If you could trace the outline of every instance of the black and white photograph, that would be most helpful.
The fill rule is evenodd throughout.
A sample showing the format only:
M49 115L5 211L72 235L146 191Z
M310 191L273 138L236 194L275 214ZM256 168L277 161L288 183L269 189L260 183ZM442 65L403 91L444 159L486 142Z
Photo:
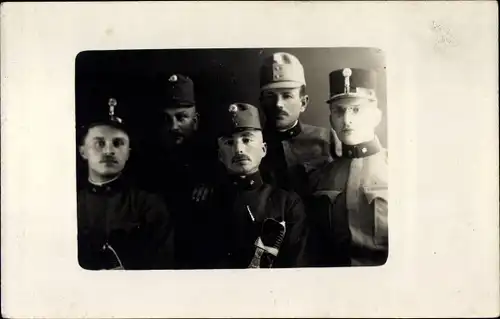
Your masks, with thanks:
M77 125L78 259L80 266L89 270L114 269L216 269L375 266L385 265L388 255L388 159L386 117L385 53L377 48L248 48L244 49L204 49L87 51L79 53L75 60L76 121Z
M393 318L499 317L500 309L498 86L498 15L495 1L147 1L1 2L0 9L1 193L1 316L7 318Z

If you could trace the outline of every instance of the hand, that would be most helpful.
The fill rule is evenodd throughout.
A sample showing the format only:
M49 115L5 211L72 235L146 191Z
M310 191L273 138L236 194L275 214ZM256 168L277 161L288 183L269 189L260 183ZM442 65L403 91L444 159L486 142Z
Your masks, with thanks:
M200 203L208 199L211 194L212 194L213 190L213 188L202 184L194 188L192 195L192 200L198 203Z

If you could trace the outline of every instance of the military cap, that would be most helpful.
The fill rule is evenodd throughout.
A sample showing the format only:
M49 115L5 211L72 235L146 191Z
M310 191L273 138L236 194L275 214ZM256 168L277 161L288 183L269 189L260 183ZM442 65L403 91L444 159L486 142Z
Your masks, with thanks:
M103 102L99 109L94 114L91 119L87 120L84 124L79 127L80 135L81 139L85 136L89 129L96 126L103 125L111 126L119 129L125 131L123 132L128 132L127 127L122 117L117 115L117 110L118 102L116 98L111 97L107 99L107 104Z
M181 107L187 107L195 105L194 84L192 80L187 76L180 74L173 74L167 79L166 92L166 107L172 107L170 108Z
M224 113L224 116L222 120L222 130L221 135L230 135L235 132L242 131L246 129L251 129L262 130L262 126L259 109L255 106L245 103L232 103Z
M354 68L344 68L331 72L329 75L330 91L330 98L325 102L330 103L335 100L352 97L363 98L376 101L376 91L377 73L373 70Z
M297 88L306 85L304 69L298 58L291 54L283 52L277 52L265 59L260 69L260 84L261 90L273 88Z

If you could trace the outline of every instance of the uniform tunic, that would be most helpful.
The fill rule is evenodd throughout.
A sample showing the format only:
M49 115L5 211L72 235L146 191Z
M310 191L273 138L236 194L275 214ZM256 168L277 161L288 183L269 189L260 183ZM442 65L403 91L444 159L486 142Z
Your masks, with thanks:
M309 196L313 190L311 186L317 183L318 174L314 173L332 161L332 157L330 154L330 135L329 131L323 128L305 124L298 122L295 126L288 130L283 132L279 132L269 128L264 131L264 137L268 146L268 152L262 163L263 175L276 186L284 189L293 191L297 193L303 198Z
M78 256L81 267L91 270L110 269L121 267L128 269L161 269L173 267L172 221L164 203L160 198L130 186L122 177L114 181L101 186L88 183L78 192L78 204L77 208L78 222Z
M273 218L278 221L285 221L286 232L277 257L273 261L272 267L282 268L289 267L300 267L306 265L305 247L306 241L305 213L301 199L294 193L275 188L268 184L263 183L259 172L244 179L238 177L226 179L216 190L209 218L206 222L209 226L205 242L207 246L205 259L207 268L248 268L255 251L254 243L261 233L263 221L267 218ZM270 267L270 259L262 259L260 267Z
M193 191L198 186L202 184L212 185L215 173L214 167L218 164L216 154L210 144L204 143L200 139L194 138L159 155L156 161L142 177L142 183L150 190L164 198L173 219L175 231L175 269L194 269L199 267L199 258L200 252L199 239L200 229L205 227L200 221L199 216L202 212L204 203L197 203L192 200Z
M388 226L387 222L388 202L388 163L387 150L382 148L379 142L377 139L354 146L343 145L342 157L328 165L322 172L322 178L318 184L314 197L318 200L317 205L321 201L324 209L316 209L314 219L316 223L314 232L320 232L323 237L323 254L330 255L330 262L335 259L331 254L349 254L352 265L380 265L385 263L388 255Z

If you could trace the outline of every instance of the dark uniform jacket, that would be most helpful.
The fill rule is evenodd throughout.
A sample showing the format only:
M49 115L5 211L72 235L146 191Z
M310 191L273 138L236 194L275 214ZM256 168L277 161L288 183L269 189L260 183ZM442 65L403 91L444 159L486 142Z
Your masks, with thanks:
M322 257L323 265L334 263L346 264L346 253L352 265L363 265L367 266L384 264L388 255L388 226L387 222L388 204L388 163L387 150L381 147L380 142L376 139L372 141L354 146L343 146L342 157L324 168L322 172L322 178L316 188L315 197L317 206L312 217L316 222L316 227L311 231L322 236L322 252L317 254Z
M88 182L79 190L77 211L78 219L78 257L81 267L91 270L110 269L121 267L125 269L161 269L173 267L173 236L172 221L164 203L160 198L129 185L125 178L121 177L116 180L101 186L97 186Z
M272 267L279 268L305 266L307 262L305 254L306 234L305 216L304 209L301 199L294 193L275 188L263 182L259 172L244 179L237 177L228 177L219 184L213 197L210 211L206 215L207 230L205 237L205 268L248 268L255 253L255 241L261 235L262 223L266 218L273 218L279 221L285 221L286 232L277 257L273 261ZM262 260L261 267L270 267L269 260Z
M290 190L296 192L303 198L309 196L313 190L310 186L317 183L318 176L317 171L333 160L330 154L330 132L324 128L304 124L299 121L294 127L284 132L278 132L272 128L266 128L264 132L264 137L268 147L268 152L262 163L263 174L266 181L270 181L275 185L286 190Z
M199 221L198 217L202 212L205 202L199 203L192 200L193 190L200 185L213 185L213 180L216 173L212 167L216 166L217 156L212 147L197 140L192 140L185 144L174 148L158 157L159 161L155 166L156 170L149 173L149 177L151 182L149 186L158 194L163 197L173 218L175 230L175 269L188 269L197 268L199 263L199 240L200 228L205 227Z

